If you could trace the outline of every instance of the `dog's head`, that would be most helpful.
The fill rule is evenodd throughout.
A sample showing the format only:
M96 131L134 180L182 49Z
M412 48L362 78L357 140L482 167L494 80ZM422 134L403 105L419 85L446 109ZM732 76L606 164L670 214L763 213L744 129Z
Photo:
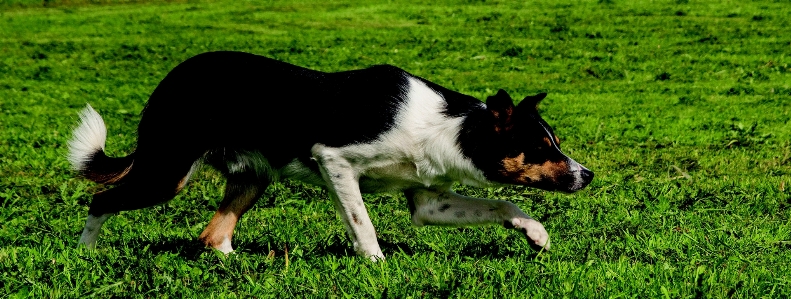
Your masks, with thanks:
M467 144L475 143L468 153L475 165L483 171L488 180L500 183L524 185L542 189L572 192L582 189L592 181L594 173L563 153L560 148L560 142L550 126L542 119L537 110L537 103L546 97L545 93L527 97L515 106L509 94L501 89L497 94L486 99L487 110L468 120L474 122L467 126Z

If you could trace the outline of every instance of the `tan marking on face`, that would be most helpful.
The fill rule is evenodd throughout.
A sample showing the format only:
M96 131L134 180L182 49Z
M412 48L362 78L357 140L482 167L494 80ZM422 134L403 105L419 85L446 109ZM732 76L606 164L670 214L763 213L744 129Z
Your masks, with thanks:
M550 147L552 147L552 142L550 138L548 137L544 137L543 140L546 145Z
M555 141L557 145L561 145L559 144L561 143L559 138L556 136L554 136Z
M541 181L543 179L548 179L554 181L568 171L568 165L566 161L555 162L547 161L541 164L524 164L524 153L520 153L517 157L508 157L502 160L503 168L501 174L517 183L524 184Z
M541 176L540 172L536 171L536 167L527 167L524 163L524 153L520 153L517 157L506 158L502 160L503 165L503 169L501 172L503 175L512 179L519 183L527 183L540 180Z

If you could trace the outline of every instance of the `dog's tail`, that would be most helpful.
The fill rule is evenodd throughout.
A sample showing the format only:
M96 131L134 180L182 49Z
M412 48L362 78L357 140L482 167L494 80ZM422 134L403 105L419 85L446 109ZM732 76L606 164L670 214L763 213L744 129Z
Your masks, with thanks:
M74 130L72 139L68 143L69 152L68 158L74 170L78 171L81 175L95 182L105 184L116 184L120 182L131 169L134 161L134 153L122 158L114 158L106 156L104 151L107 132L104 122L100 115L89 105L78 114L81 121L78 127Z

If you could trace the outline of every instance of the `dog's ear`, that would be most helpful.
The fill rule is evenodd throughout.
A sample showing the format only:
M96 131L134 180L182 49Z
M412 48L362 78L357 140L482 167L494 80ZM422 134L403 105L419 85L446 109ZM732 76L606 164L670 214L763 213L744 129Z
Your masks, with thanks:
M510 95L504 90L500 89L495 96L488 96L486 103L490 111L501 111L509 109L514 107L513 101Z
M535 109L540 101L544 99L547 95L546 93L540 93L533 96L528 96L523 99L518 105L519 108L522 109L526 108Z
M512 116L515 109L512 98L510 96L504 89L500 89L496 95L488 97L486 103L489 110L495 118L495 131L500 132L504 132L508 131L513 127Z

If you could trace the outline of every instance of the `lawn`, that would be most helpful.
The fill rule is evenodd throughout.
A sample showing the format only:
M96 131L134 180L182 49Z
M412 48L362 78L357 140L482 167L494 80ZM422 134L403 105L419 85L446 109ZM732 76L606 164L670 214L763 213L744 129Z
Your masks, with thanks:
M404 298L704 297L775 298L791 296L791 7L786 1L436 1L431 4L381 1L355 3L335 1L61 1L6 0L0 3L0 298L85 297L293 297ZM519 234L496 226L465 228L411 227L406 202L402 194L374 194L364 196L387 260L377 264L355 255L325 190L289 180L274 184L238 225L235 237L236 253L227 256L205 248L196 240L220 202L223 178L205 166L172 202L149 209L121 213L107 221L95 252L77 246L92 193L105 188L74 176L66 160L66 143L77 120L77 112L88 102L101 113L109 129L107 152L117 157L133 151L139 114L151 92L170 69L195 54L214 50L243 50L321 71L340 71L388 63L449 88L484 100L502 87L517 99L543 91L549 94L539 110L563 142L564 152L597 173L593 184L578 193L564 194L517 187L479 189L459 186L460 194L513 201L545 225L552 239L552 251L535 254Z

